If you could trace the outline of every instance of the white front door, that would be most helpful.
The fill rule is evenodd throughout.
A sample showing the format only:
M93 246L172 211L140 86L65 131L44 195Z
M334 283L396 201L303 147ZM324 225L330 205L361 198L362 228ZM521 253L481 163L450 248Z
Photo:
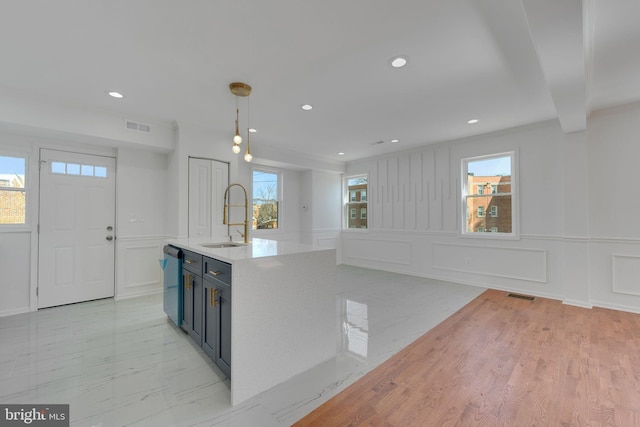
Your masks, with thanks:
M38 308L42 308L114 296L115 282L114 266L115 256L115 158L42 149L40 155L40 192L38 274Z

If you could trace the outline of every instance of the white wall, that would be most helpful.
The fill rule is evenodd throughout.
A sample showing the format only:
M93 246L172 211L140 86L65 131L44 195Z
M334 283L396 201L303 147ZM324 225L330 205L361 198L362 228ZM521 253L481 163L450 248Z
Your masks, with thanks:
M338 248L341 231L342 191L342 176L336 173L314 170L311 173L311 191L312 196L310 209L312 213L311 243L324 247L331 248ZM338 258L340 258L340 251L338 251Z
M162 272L157 260L163 258L162 247L166 236L167 222L167 205L168 159L167 154L133 149L119 148L117 155L117 196L116 263L116 298L126 298L160 291L162 284Z
M557 123L553 121L476 137L423 147L415 150L349 163L346 174L369 173L369 230L344 230L342 238L343 259L345 263L560 299L566 303L588 307L595 305L640 312L640 230L637 219L640 208L640 198L634 196L637 161L640 157L640 145L635 143L640 132L640 103L635 105L595 112L589 120L587 132L564 134ZM460 233L461 198L460 158L513 150L518 152L520 239L463 238Z
M590 239L588 268L590 297L594 305L602 306L640 312L640 208L640 198L636 195L638 175L638 162L640 158L640 103L596 112L590 118L588 132L589 201L588 199Z
M116 298L124 298L161 290L159 259L162 245L167 233L167 199L165 187L168 173L166 151L173 148L175 135L173 124L155 122L150 135L129 134L124 128L123 119L102 114L86 113L71 109L24 102L19 102L10 113L4 110L6 99L0 103L3 120L13 119L14 123L0 122L0 152L7 155L25 155L28 159L28 178L27 182L28 224L17 227L0 227L0 249L10 247L12 255L0 256L0 271L9 271L0 280L0 316L37 309L37 218L39 194L38 175L39 149L44 148L112 156L117 157L116 224Z
M228 135L216 133L207 128L186 122L175 124L158 123L156 135L138 135L122 129L123 119L103 114L88 113L68 108L27 102L18 102L14 111L0 101L0 110L9 121L0 123L0 150L6 154L24 155L29 158L28 202L31 215L29 224L10 231L0 228L0 271L8 271L0 281L0 316L37 309L37 253L31 248L37 248L36 217L38 198L38 154L41 147L115 156L117 160L116 298L126 298L160 291L162 279L158 259L162 257L161 249L167 237L186 237L188 228L187 202L188 188L188 156L214 159L230 163L230 182L240 182L250 189L252 164L245 163L241 157L232 153ZM279 153L274 160L263 159L263 163L282 166L286 199L283 204L283 227L276 234L262 237L300 241L303 227L302 218L303 173L298 166L289 162L301 161L307 166L313 163L303 157ZM320 162L323 167L339 170L341 166L330 163ZM309 194L318 194L312 187ZM9 247L11 255L5 255Z
M340 231L341 164L323 161L314 163L303 156L259 147L253 149L256 163L283 169L287 194L283 212L283 230L275 238L306 241L329 246L338 242L344 263L551 297L576 305L596 305L640 312L640 228L636 219L640 206L640 198L634 196L640 132L640 104L593 112L586 132L564 135L555 121L434 145L350 163L346 174L369 173L369 230ZM41 105L18 103L14 112L4 100L0 105L4 117L15 118L16 123L0 123L0 151L21 153L29 158L28 200L30 212L37 212L37 164L39 147L118 155L117 295L121 298L159 290L159 252L165 237L181 237L187 234L188 156L203 157L230 162L230 182L251 183L251 166L230 151L229 137L189 123L180 123L177 137L172 124L160 123L158 138L121 133L121 118L88 116L71 109L48 110ZM516 240L492 240L460 237L460 158L513 150L518 151L520 238ZM32 217L28 225L9 231L0 228L0 316L35 309L37 258L33 248L37 247L36 222Z
M37 168L38 152L34 148L32 138L0 131L0 152L4 155L27 158L27 175L26 179L27 203L27 225L10 225L0 226L0 279L0 317L30 311L32 281L35 295L35 274L32 270L32 247L35 247L35 218L37 218L37 183L38 177Z
M349 264L502 289L508 289L562 299L563 254L562 247L563 208L562 175L564 134L557 123L550 122L447 143L427 146L417 149L350 163L347 169L347 175L365 173L369 174L368 209L370 229L342 231L342 260ZM517 151L519 177L520 239L480 239L460 236L461 178L461 158L497 153Z
M18 97L4 91L0 97L0 128L4 128L8 132L24 134L85 145L133 147L167 152L174 149L176 141L173 123L134 116L118 116L112 113L94 112L82 107L66 106L28 99L23 96ZM148 133L128 130L126 126L126 120L149 125L152 130Z
M302 154L258 146L255 150L254 162L249 164L240 159L240 178L251 182L252 178L251 171L253 166L283 173L284 200L282 205L281 229L253 231L252 236L277 240L284 240L314 244L330 248L336 248L340 233L341 189L341 174L344 170L344 164L318 159L314 162Z
M2 273L0 279L0 317L30 311L30 272L31 250L31 232L27 231L17 232L4 232L0 230L0 270Z
M207 128L186 122L180 122L178 126L178 142L174 151L169 154L168 172L169 176L168 211L168 235L176 238L188 237L188 157L200 157L229 163L230 183L239 182L247 186L247 178L239 180L238 161L238 156L232 153L229 135L214 132Z

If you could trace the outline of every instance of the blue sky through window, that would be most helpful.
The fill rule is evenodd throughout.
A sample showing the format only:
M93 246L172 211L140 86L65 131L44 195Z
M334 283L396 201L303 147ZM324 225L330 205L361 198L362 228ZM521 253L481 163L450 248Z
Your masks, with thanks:
M504 157L500 157L478 160L468 162L468 173L471 173L476 176L511 176L511 159L508 155Z
M270 196L270 198L277 199L277 194L278 177L277 173L273 173L255 170L253 173L253 199L261 199L266 197L264 196Z
M25 163L26 163L24 158L18 158L14 157L0 156L0 174L10 174L25 175Z

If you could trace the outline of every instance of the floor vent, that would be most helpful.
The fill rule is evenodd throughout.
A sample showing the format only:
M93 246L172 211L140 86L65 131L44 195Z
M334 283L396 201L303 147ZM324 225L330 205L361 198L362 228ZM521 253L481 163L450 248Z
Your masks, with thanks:
M534 301L535 299L535 297L527 295L518 294L512 293L508 293L507 295L508 297L522 299L530 301Z

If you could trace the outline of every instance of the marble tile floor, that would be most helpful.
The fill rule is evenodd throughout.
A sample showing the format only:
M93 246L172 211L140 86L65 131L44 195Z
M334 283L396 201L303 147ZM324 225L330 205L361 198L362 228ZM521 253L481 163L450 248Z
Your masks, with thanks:
M289 426L358 379L483 292L482 288L349 266L338 266L336 303L336 344L339 352L336 357L269 390L235 407L230 406L229 386L223 375L188 337L166 319L160 294L119 301L109 299L47 309L36 312L0 318L0 403L35 404L69 403L71 426L245 426L249 427ZM283 339L295 339L284 332Z

